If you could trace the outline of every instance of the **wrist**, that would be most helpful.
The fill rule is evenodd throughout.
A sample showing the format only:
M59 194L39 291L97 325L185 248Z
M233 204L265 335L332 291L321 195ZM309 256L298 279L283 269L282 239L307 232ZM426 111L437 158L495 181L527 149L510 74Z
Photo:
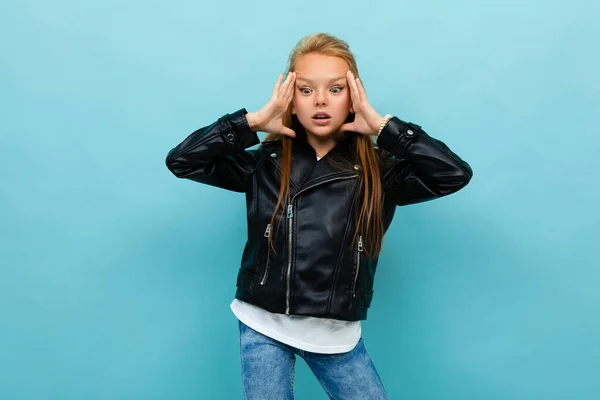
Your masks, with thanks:
M379 136L384 128L392 117L392 115L391 114L387 114L383 117L380 117L379 124L375 136L379 137Z
M371 129L370 130L370 135L375 136L377 137L380 124L383 118L383 117L376 113L375 112L374 116L369 119L370 122L368 124Z
M259 130L260 125L258 116L256 112L252 112L245 115L245 116L248 122L248 124L251 130L255 132Z

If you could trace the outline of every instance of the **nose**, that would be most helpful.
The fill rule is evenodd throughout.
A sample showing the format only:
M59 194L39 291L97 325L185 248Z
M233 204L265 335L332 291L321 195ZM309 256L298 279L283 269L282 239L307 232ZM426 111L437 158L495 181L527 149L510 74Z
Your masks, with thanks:
M324 93L320 92L319 93L316 97L316 106L325 106L326 104L326 96Z

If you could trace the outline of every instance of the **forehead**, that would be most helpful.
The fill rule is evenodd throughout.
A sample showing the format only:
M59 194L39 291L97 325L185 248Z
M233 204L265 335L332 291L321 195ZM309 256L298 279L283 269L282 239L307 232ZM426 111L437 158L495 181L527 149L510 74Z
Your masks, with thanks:
M295 71L298 79L300 80L305 79L311 81L328 81L337 78L345 78L345 73L349 70L347 62L343 59L338 57L315 54L308 54L299 58L296 64Z

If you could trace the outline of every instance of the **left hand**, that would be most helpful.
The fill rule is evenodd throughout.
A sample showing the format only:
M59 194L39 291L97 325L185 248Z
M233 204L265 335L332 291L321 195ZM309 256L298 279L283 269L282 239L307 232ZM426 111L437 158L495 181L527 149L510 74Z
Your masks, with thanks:
M351 96L355 117L353 122L342 124L339 129L339 132L352 131L365 135L371 135L376 136L379 130L379 125L383 119L381 115L377 113L369 103L363 86L359 79L354 77L354 76L350 70L347 70L346 76Z

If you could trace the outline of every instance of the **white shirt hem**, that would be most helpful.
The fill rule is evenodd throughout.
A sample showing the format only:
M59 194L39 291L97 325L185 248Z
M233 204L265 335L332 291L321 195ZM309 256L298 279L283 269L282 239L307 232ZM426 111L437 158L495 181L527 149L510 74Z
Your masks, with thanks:
M265 328L245 315L238 314L232 306L231 308L234 314L239 320L251 328L265 335L281 342L305 351L324 354L331 354L342 353L350 351L354 348L360 339L360 338L354 343L350 345L330 346L317 346L291 338L278 332Z

